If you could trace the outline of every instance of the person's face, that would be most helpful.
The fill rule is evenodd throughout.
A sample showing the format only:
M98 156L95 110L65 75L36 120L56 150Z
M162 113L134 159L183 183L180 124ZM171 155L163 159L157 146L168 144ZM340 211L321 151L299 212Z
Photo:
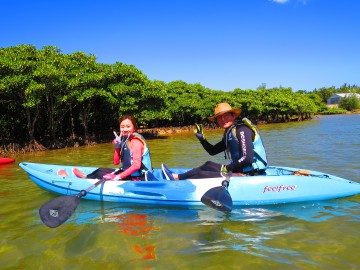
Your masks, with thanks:
M120 124L120 129L122 137L123 136L127 136L133 133L135 130L133 123L128 119L124 119Z
M224 113L216 118L217 122L219 126L225 129L230 128L234 123L236 117L235 116L233 113Z

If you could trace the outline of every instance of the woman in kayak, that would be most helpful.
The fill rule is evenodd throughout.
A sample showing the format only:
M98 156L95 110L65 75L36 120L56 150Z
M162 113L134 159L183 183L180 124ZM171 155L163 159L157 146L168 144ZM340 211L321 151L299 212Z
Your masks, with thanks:
M162 164L163 172L167 180L178 180L204 178L211 178L222 177L229 172L235 173L239 175L256 175L264 173L267 166L267 162L265 150L258 131L256 127L249 120L245 118L240 122L235 121L240 114L240 109L234 109L227 103L218 103L214 111L214 116L208 118L210 121L215 122L225 130L222 140L214 145L207 141L203 133L203 129L201 125L196 125L195 135L199 140L205 150L211 155L215 155L225 150L225 158L231 158L230 164L225 165L209 161L198 167L181 174L174 174L167 168L165 164Z
M113 160L115 165L122 163L120 170L116 170L109 168L100 168L88 175L87 175L76 168L73 169L73 173L78 177L83 178L103 178L107 180L139 180L144 179L145 172L152 169L150 153L147 143L143 136L136 132L137 130L137 123L133 116L127 115L121 118L119 123L120 127L120 137L115 132L116 136L113 142L115 148Z

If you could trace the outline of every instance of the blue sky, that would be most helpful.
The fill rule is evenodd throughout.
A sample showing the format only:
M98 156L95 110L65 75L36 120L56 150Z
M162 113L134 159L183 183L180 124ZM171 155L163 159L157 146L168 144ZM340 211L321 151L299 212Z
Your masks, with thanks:
M72 53L78 51L96 55L98 63L112 63L119 62L134 65L152 80L171 81L180 80L190 83L197 83L214 90L232 91L236 88L247 89L254 89L263 84L268 88L281 86L290 87L295 91L300 90L312 91L316 88L333 86L339 87L345 83L360 86L360 1L356 0L152 0L60 0L32 1L0 0L0 47L16 46L20 44L31 44L40 49L44 46L50 45L59 47L63 53Z

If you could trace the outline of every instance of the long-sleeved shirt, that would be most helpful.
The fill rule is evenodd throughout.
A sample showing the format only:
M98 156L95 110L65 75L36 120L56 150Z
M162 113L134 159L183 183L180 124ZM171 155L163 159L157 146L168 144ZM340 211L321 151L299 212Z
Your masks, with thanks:
M121 179L124 179L139 170L140 170L142 163L142 155L144 151L144 146L142 141L137 138L134 137L129 140L130 142L130 147L132 154L132 158L133 162L131 166L122 172L120 174ZM121 162L120 158L121 156L120 149L115 149L114 156L114 164L117 165Z
M241 125L236 128L236 135L238 139L239 143L239 147L240 159L236 160L232 160L232 163L226 165L226 170L234 172L242 172L244 168L245 168L251 165L253 161L254 153L253 141L255 136L253 131L248 127L244 125ZM223 139L219 142L217 144L213 145L206 140L200 141L205 150L211 155L215 155L221 152L226 150L226 144L225 140L227 139L223 135Z

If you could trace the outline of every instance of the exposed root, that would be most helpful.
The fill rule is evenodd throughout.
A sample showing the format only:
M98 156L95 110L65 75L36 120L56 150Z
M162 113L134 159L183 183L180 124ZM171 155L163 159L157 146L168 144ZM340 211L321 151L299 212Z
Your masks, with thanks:
M47 148L41 144L39 143L35 140L35 141L31 143L26 147L24 148L27 148L27 152L38 152L47 150Z
M18 144L12 143L11 143L7 145L2 145L0 148L0 154L1 156L5 156L14 154L19 153L25 153L26 151L25 149Z
M16 154L30 152L38 152L47 150L48 149L41 144L40 144L36 141L34 141L34 142L28 145L24 146L20 146L19 144L11 143L6 145L2 145L0 148L0 155L3 156L11 155Z

